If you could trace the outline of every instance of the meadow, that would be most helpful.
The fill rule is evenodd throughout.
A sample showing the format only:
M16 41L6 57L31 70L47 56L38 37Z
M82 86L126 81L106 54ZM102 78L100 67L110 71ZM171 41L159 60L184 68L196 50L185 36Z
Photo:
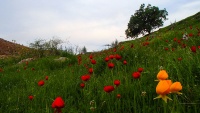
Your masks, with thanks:
M174 23L151 34L134 40L119 43L116 48L112 48L92 53L75 55L63 54L62 57L67 57L68 59L62 62L53 60L61 56L48 56L41 58L37 58L32 61L19 64L18 63L22 58L20 57L0 59L0 113L94 113L178 113L199 113L200 111L200 57L200 12L195 15L178 22ZM169 81L173 83L181 83L171 88L172 84L167 82L162 81ZM186 34L186 38L182 39L184 34ZM164 70L167 72L158 73ZM159 95L161 97L156 99Z

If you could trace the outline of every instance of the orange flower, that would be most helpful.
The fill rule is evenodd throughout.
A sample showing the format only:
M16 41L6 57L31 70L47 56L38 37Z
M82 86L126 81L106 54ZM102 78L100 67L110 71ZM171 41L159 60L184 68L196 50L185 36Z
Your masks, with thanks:
M160 95L153 99L155 99L162 98L167 104L167 99L172 100L172 99L167 96L166 95L170 93L170 86L172 85L172 81L170 80L161 80L158 84L156 88L156 93Z
M158 74L157 75L157 79L160 80L164 80L168 78L168 75L166 71L164 70L160 70Z
M156 93L161 95L165 95L170 93L170 86L172 85L172 81L170 80L163 80L159 82L156 88Z
M172 93L183 94L178 91L182 90L182 86L180 82L175 82L170 86L170 90Z

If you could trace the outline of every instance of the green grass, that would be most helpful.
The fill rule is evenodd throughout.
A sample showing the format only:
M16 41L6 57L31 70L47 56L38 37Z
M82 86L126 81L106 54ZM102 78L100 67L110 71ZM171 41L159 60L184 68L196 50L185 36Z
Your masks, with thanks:
M190 46L200 46L200 36L198 36L198 31L196 27L200 29L199 17L200 13L197 14L175 24L174 28L168 26L157 31L148 36L138 39L121 43L118 47L116 53L111 49L92 54L97 63L93 65L90 61L89 55L81 55L82 59L81 65L78 65L77 56L73 56L68 54L62 53L63 56L69 57L69 60L62 62L54 62L55 56L37 59L27 64L16 64L22 59L8 59L0 60L0 66L3 70L0 74L0 113L52 113L55 111L50 107L56 97L61 96L65 103L65 107L61 109L63 113L133 113L198 113L200 110L199 106L200 104L200 83L200 49L197 48L196 54L190 50ZM160 68L165 69L170 77L168 79L181 82L183 89L179 92L182 92L182 95L172 94L167 95L174 100L166 103L161 99L152 100L159 95L155 93L158 82L155 81ZM109 69L104 59L106 56L118 54L122 57L119 61L115 59L108 61L115 64L114 69ZM116 79L120 80L121 84L117 87L111 93L107 93L103 90L106 85L113 85ZM90 80L85 82L81 80L81 76L88 74L88 68L93 68L94 72L91 76ZM179 43L174 41L174 38L181 39L184 32L191 33L194 35L187 40L183 40ZM132 77L132 73L137 71L140 66L144 69L139 79L135 79ZM38 86L39 80L44 80L44 86ZM81 88L79 83L85 83L85 87ZM150 45L143 46L143 43L148 41ZM29 100L28 96L34 95L33 100ZM122 64L125 59L127 61L127 65ZM182 48L182 44L186 44L186 48ZM46 76L48 76L49 80L45 80ZM121 98L117 98L118 94L120 94ZM129 48L133 44L134 48ZM124 49L120 50L123 45ZM182 57L181 61L177 60ZM191 25L193 29L189 29ZM168 51L164 49L168 47ZM171 51L173 47L175 51ZM93 104L89 104L92 100ZM94 110L91 110L93 106Z

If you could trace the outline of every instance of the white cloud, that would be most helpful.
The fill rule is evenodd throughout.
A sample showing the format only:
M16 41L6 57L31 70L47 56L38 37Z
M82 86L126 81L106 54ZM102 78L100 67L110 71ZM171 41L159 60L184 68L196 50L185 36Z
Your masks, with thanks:
M199 6L200 6L200 1L198 0L186 4L184 4L182 6L180 6L180 9L184 8L183 9L187 9L187 10L196 8L199 9ZM188 9L188 8L190 8ZM199 11L199 10L198 10Z
M161 9L165 8L169 12L168 21L166 21L164 25L168 25L171 22L177 21L194 14L200 11L200 1L196 0L190 0L192 1L184 0L161 0L142 0L138 1L128 0L123 1L119 0L75 0L71 1L59 0L55 1L43 0L42 1L36 0L35 1L29 0L13 0L12 2L8 1L4 1L0 6L0 12L1 16L0 21L0 37L4 38L10 41L14 39L19 43L27 45L32 42L37 38L48 39L52 38L54 36L58 36L64 40L68 39L73 45L78 45L81 47L85 46L90 51L95 50L99 50L104 45L110 43L116 39L120 41L125 40L125 35L124 33L130 18L140 6L142 3L149 4L153 6L157 6Z
M195 14L200 11L200 6L199 8L200 4L200 1L192 1L194 2L189 2L182 5L178 7L177 8L177 9L170 12L169 13L169 17L168 15L169 20L165 23L165 25L169 25L170 23L174 23L175 21L177 22L188 17L189 16L191 16Z

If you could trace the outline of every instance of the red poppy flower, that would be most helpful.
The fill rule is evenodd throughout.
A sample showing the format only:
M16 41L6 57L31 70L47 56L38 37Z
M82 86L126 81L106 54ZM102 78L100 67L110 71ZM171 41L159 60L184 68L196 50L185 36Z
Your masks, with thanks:
M200 46L198 46L198 49L200 49Z
M138 72L140 72L141 73L144 69L140 67L139 69L138 67Z
M61 97L57 97L53 102L52 104L52 108L56 108L57 109L53 112L56 113L62 113L61 108L63 108L65 105L63 99Z
M196 46L191 46L191 48L190 48L192 52L196 53Z
M110 69L114 67L114 65L111 61L109 64L108 62L108 66Z
M181 42L181 40L176 40L178 41L176 42L180 44Z
M168 51L168 48L166 46L165 50Z
M135 72L131 75L136 79L140 77L140 72Z
M96 60L92 59L91 62L92 64L96 64Z
M186 46L186 44L182 44L182 48L185 48Z
M123 64L126 65L127 63L126 59L125 61L124 59Z
M110 60L109 56L108 58L107 56L104 60L107 62Z
M116 52L117 51L115 47L113 50L113 52Z
M119 80L115 80L114 83L117 87L118 86L120 85L120 81Z
M78 64L80 65L82 62L82 58L80 54L77 58L78 58Z
M124 46L121 46L120 50L123 50L124 48Z
M81 79L84 81L88 81L90 79L90 75L83 75L82 77L81 75Z
M104 86L104 91L108 93L112 92L114 90L114 86Z
M192 37L194 35L191 33L189 33L189 37Z
M149 45L149 42L145 42L144 41L143 46L145 46Z
M30 95L29 98L29 100L31 100L35 97L31 95Z
M41 79L38 83L39 86L43 86L44 85L44 81L42 80Z
M81 88L84 88L85 86L84 82L83 84L82 82L80 85Z
M133 48L134 46L132 43L130 47Z
M45 80L48 80L48 76L47 77L46 75Z
M88 65L86 64L83 65L85 66L83 67L88 68Z
M26 65L28 65L28 61L26 61Z
M146 45L149 45L149 42L146 42Z
M3 70L4 69L0 68L0 72L3 72Z
M177 59L180 61L183 59L180 57Z
M110 60L111 59L115 58L115 56L113 55L109 55Z
M200 36L200 32L196 35L199 36Z
M122 58L120 55L116 54L115 57L118 61L119 60Z
M177 40L177 38L172 39L176 42Z
M117 98L121 98L121 95L119 94L117 94Z
M91 59L93 59L93 56L91 55L88 57Z
M93 72L93 68L89 68L89 70L88 70L91 75Z

